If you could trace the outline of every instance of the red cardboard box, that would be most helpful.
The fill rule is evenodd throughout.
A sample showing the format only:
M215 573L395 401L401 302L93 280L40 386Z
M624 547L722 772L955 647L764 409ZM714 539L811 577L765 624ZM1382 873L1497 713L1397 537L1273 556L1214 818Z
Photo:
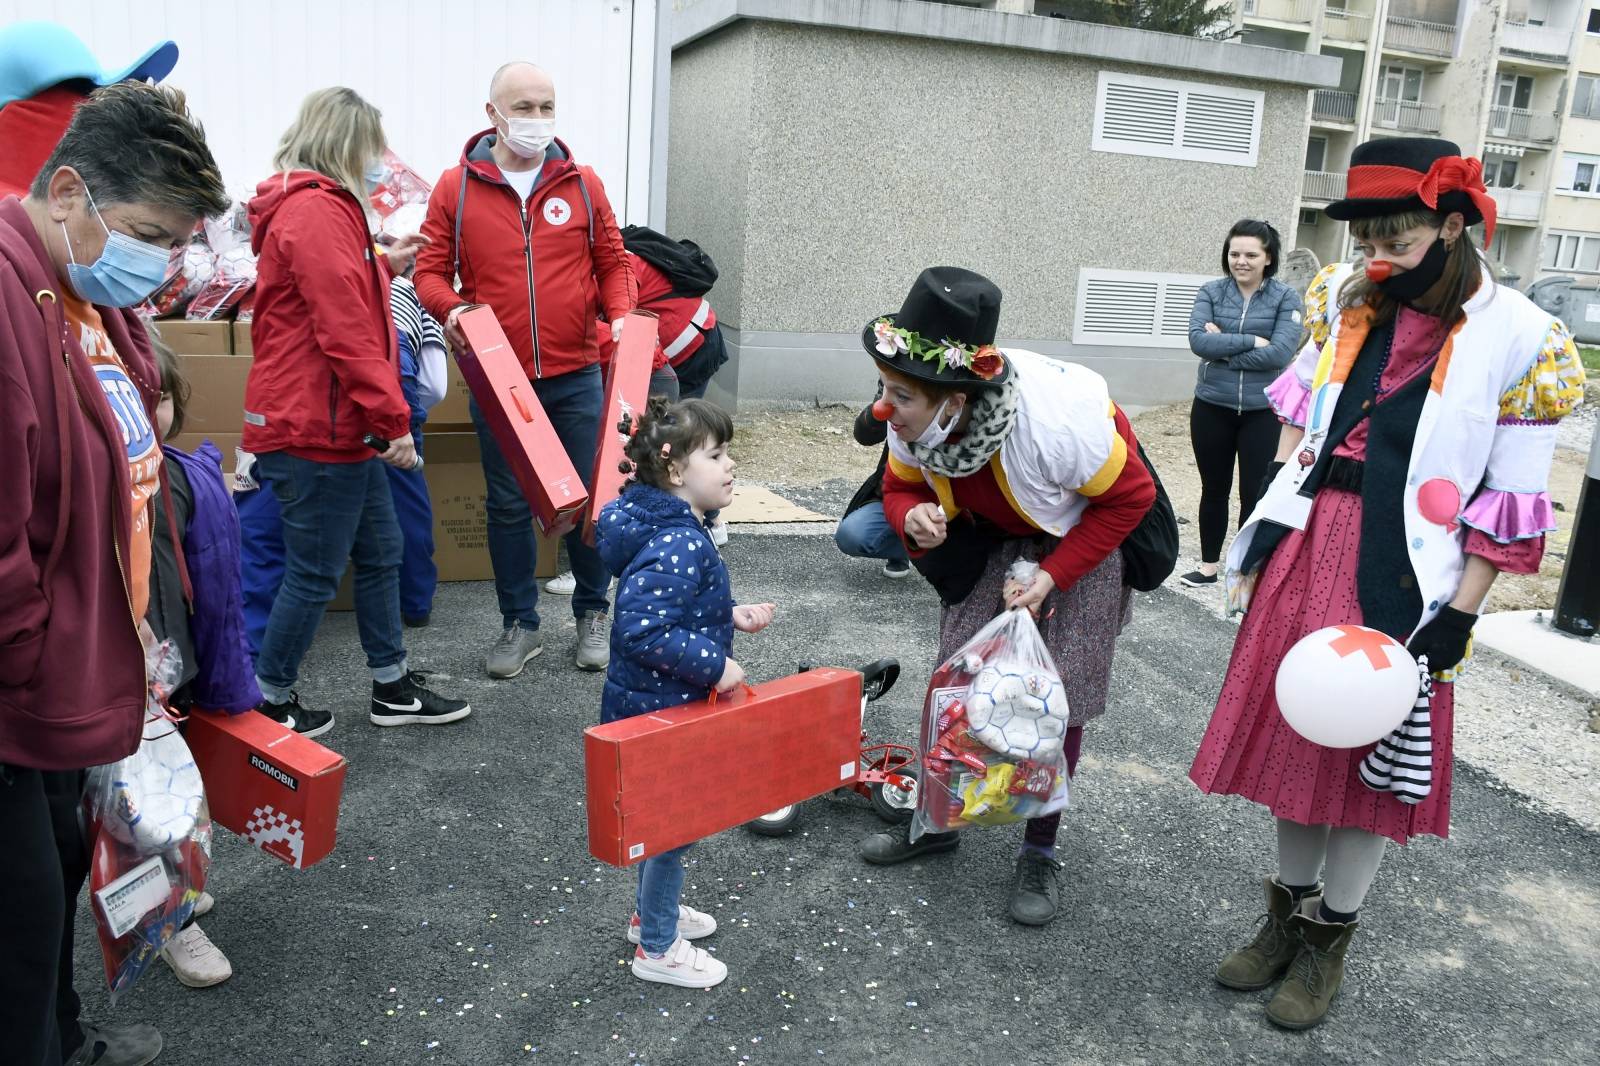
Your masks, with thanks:
M856 777L860 753L861 674L850 670L823 667L756 686L752 690L593 727L584 732L590 854L615 866L626 866L744 823L764 813L829 792Z
M237 715L198 711L191 713L184 735L205 783L207 799L212 819L272 856L301 870L325 858L334 848L340 799L347 767L344 757L253 710Z
M595 524L603 507L618 495L627 477L620 467L626 445L633 430L634 421L643 410L648 399L652 363L657 345L658 317L650 312L634 311L625 316L622 335L607 376L595 465L590 482L591 498L585 517L584 539L592 545L595 538Z
M528 378L490 308L479 305L463 313L458 321L470 348L457 354L460 370L529 503L540 530L547 535L568 532L581 523L588 494L541 405Z

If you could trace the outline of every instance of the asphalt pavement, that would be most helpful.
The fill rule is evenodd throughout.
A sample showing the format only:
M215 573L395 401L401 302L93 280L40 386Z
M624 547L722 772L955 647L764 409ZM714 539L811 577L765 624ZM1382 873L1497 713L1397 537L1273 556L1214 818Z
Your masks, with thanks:
M218 906L201 924L231 958L236 976L213 990L186 990L160 965L114 1007L108 1004L89 921L79 920L78 978L89 1016L105 1022L152 1021L165 1033L164 1066L232 1064L769 1063L1593 1063L1600 970L1600 849L1595 836L1458 762L1452 837L1390 849L1355 937L1345 986L1326 1025L1303 1034L1277 1031L1261 1012L1268 995L1225 991L1210 978L1218 958L1251 935L1274 854L1271 818L1246 801L1202 796L1184 776L1214 701L1235 628L1167 591L1137 596L1134 621L1119 642L1109 714L1089 727L1073 805L1060 832L1063 914L1045 929L1017 927L1004 914L1020 826L972 831L957 852L886 870L858 862L856 841L883 825L857 796L811 800L791 837L767 840L735 828L691 850L684 900L715 915L722 927L708 943L731 970L723 987L696 992L639 983L624 965L635 875L600 864L586 853L581 733L597 720L601 676L574 670L569 602L545 596L546 651L518 680L491 683L481 672L482 653L499 631L490 584L443 586L429 628L407 632L413 666L432 671L437 689L472 699L474 716L454 727L378 730L365 722L366 676L351 614L329 615L306 664L303 699L339 718L323 741L350 759L336 852L308 872L280 866L219 829L211 880ZM848 666L895 654L906 670L893 694L868 709L868 727L883 738L913 740L933 647L938 603L921 580L887 581L871 563L840 558L828 536L735 536L725 550L739 600L778 602L779 618L766 633L738 636L734 654L756 680L787 674L801 659ZM709 765L684 789L718 789L719 766Z

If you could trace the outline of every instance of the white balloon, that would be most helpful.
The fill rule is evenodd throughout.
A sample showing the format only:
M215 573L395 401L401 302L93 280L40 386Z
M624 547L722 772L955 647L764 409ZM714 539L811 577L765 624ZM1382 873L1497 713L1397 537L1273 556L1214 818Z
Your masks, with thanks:
M1421 677L1415 661L1400 642L1379 631L1364 626L1342 625L1321 629L1302 638L1284 656L1275 678L1275 692L1280 712L1288 724L1308 741L1331 748L1355 748L1377 742L1400 725L1416 701Z

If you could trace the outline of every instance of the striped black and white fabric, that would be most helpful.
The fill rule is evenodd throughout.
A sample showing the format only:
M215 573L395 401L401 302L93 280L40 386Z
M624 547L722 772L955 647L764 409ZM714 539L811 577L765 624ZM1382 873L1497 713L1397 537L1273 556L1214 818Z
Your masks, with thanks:
M1402 803L1415 804L1425 799L1431 791L1433 746L1431 728L1430 702L1433 690L1425 656L1419 663L1420 681L1417 699L1402 724L1378 743L1376 747L1361 763L1358 772L1363 783L1374 790L1392 792Z
M406 277L394 277L391 286L391 310L397 331L408 336L413 353L420 353L425 345L436 344L443 347L445 340L442 329L438 322L423 309L412 282Z

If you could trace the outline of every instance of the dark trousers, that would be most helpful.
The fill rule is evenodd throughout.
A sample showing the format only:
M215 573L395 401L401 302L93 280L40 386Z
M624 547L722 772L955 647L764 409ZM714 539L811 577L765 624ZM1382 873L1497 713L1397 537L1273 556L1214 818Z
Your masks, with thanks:
M0 1025L8 1063L54 1066L76 1051L84 1039L78 1019L80 1002L73 988L73 933L77 898L89 871L89 855L78 818L83 779L82 771L48 772L0 765L0 825L6 826L7 874L0 878L0 913L12 916L0 962Z
M1240 488L1239 522L1241 526L1256 503L1262 480L1276 452L1281 423L1270 408L1239 413L1235 409L1195 399L1192 403L1190 421L1191 441L1202 483L1199 517L1202 562L1218 563L1227 533L1229 505L1235 462L1239 470Z
M477 431L486 483L487 540L503 624L518 622L527 630L539 628L537 606L539 587L535 576L537 544L531 508L511 467L474 399L468 407ZM603 399L601 370L597 363L580 370L531 382L533 389L585 488L589 488L594 466ZM596 549L586 543L580 526L563 538L576 583L571 606L575 617L607 610L610 574Z
M433 515L427 482L421 469L403 471L386 464L385 471L389 481L395 513L402 535L403 548L399 579L399 595L402 617L407 619L424 618L430 614L438 580L437 568L434 562ZM421 423L413 421L411 430L418 455L424 456L424 435Z

